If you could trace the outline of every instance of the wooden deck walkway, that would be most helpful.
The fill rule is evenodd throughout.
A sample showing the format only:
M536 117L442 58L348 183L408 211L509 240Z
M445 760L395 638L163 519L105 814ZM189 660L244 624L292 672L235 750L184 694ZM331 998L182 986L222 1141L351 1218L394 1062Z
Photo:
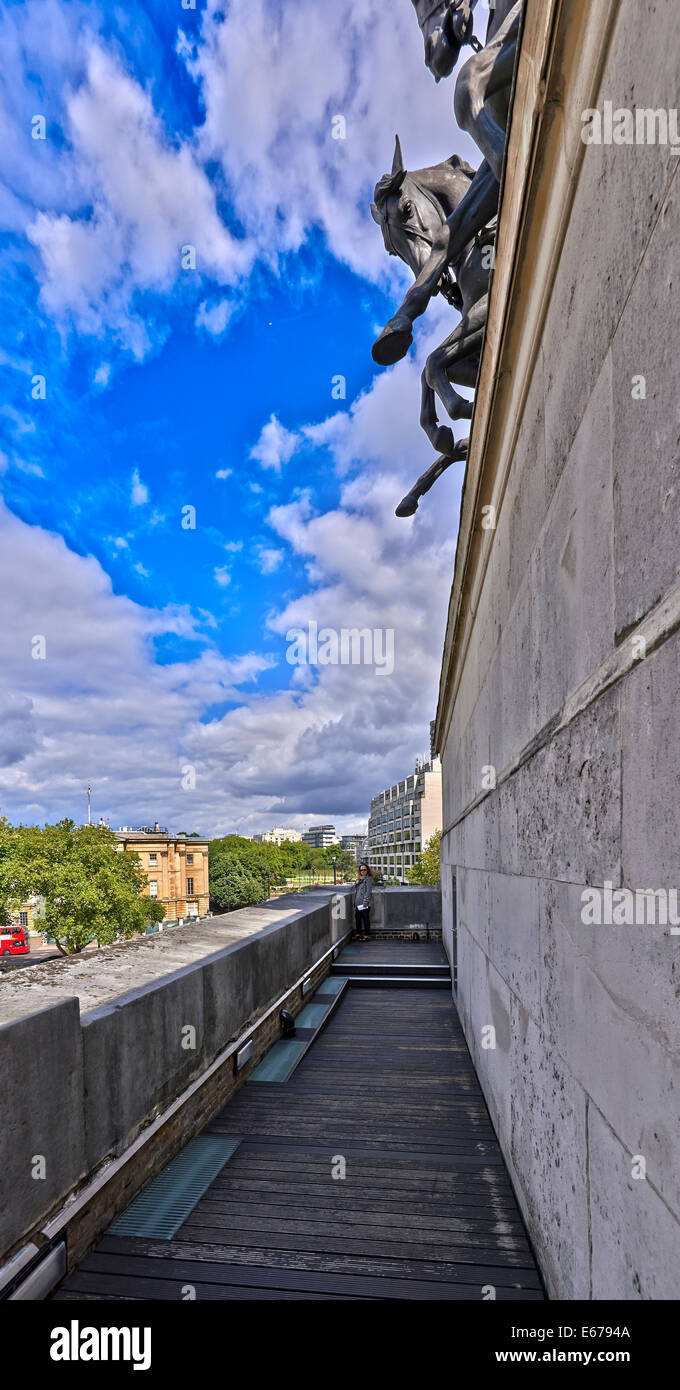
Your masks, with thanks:
M191 1285L197 1299L336 1299L479 1300L489 1298L531 1300L544 1298L537 1269L448 989L375 987L349 988L326 1027L287 1083L247 1082L203 1133L240 1137L240 1146L170 1241L107 1235L54 1295L55 1299L179 1300ZM339 963L434 963L445 959L440 945L372 942L344 954Z

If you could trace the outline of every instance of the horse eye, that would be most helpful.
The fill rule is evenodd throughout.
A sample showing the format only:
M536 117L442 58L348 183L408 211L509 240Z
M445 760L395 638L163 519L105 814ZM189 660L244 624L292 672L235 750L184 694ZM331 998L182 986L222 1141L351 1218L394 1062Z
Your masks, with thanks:
M413 211L413 206L410 199L404 199L400 206L400 214L403 219L406 220L410 219Z

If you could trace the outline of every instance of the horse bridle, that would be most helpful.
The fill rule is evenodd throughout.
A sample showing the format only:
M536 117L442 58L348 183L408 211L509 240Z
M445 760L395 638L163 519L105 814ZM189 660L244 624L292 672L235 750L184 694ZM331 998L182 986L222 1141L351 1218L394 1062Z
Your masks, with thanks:
M447 220L443 210L432 194L416 180L413 174L408 174L415 188L432 206L442 221ZM394 248L388 214L389 197L385 203L385 211L384 224L387 231L388 253L396 256L400 255ZM423 241L431 247L431 243L425 234L413 229L402 226L401 229L406 236ZM405 178L409 171L404 171Z

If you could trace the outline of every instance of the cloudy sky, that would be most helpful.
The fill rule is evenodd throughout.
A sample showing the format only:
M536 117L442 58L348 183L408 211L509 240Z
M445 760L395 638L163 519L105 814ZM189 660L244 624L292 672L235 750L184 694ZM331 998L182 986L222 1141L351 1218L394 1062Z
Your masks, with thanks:
M411 169L458 153L480 162L453 124L451 80L435 85L423 62L422 43L410 0L379 6L372 0L229 0L152 0L117 3L6 2L0 24L2 303L0 426L0 811L32 823L85 814L87 782L93 785L93 810L115 826L152 821L210 834L332 819L344 831L365 825L370 795L407 773L429 742L453 562L462 476L454 466L409 521L394 518L395 504L433 457L418 423L420 369L427 352L455 325L453 311L439 300L420 323L409 359L386 371L373 367L370 344L411 280L405 268L387 256L369 210L374 183L390 167L396 130ZM292 665L286 632L312 623L331 628L367 627L394 631L394 671L380 676L373 665ZM339 375L347 382L344 399L332 390Z

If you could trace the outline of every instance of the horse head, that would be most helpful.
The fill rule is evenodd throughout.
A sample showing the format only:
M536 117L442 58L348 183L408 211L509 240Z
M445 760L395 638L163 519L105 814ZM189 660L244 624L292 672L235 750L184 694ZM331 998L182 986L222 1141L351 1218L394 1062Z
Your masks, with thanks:
M412 0L423 36L425 49L425 63L437 82L451 74L457 62L463 44L470 41L472 33L472 22L465 23L461 16L464 7L460 0Z
M456 155L438 165L409 173L404 166L400 142L396 135L392 171L381 178L376 185L371 210L372 216L381 229L386 250L404 261L416 278L429 257L433 242L443 223L464 196L474 175L474 170ZM459 308L453 273L447 271L440 286L442 293Z

